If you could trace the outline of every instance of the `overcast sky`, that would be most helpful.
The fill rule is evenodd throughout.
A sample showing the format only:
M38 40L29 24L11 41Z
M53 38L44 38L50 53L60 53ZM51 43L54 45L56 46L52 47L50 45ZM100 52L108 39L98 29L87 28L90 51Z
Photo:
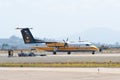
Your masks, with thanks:
M40 38L41 37L46 37L53 38L57 37L58 38L62 36L66 36L65 37L79 33L81 33L90 29L90 30L98 27L101 28L108 28L119 32L120 30L120 0L0 0L0 38L8 38L12 35L17 35L15 36L21 37L21 35L19 31L15 30L16 27L32 27L34 28L32 31L34 35Z

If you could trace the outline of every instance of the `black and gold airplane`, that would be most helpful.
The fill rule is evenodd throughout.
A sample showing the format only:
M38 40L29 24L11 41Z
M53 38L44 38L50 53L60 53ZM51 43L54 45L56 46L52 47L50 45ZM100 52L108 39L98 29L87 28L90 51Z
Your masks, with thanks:
M92 54L95 54L95 52L98 51L98 48L94 45L92 43L83 41L73 42L68 42L68 38L66 41L64 39L63 42L53 41L47 41L36 39L35 39L29 29L32 29L30 28L18 28L16 29L21 29L21 34L22 32L23 39L25 43L25 44L38 43L45 43L46 46L45 47L41 46L35 46L33 47L37 50L42 50L46 51L53 52L53 54L56 54L58 52L68 52L66 53L71 54L71 52L83 52L81 51L86 52L92 52Z

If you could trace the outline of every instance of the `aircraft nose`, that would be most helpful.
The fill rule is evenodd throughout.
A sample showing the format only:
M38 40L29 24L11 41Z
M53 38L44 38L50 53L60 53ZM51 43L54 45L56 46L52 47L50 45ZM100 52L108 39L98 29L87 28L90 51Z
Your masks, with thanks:
M93 46L93 49L96 51L100 50L95 46Z
M94 48L97 52L99 49L95 46L94 47Z

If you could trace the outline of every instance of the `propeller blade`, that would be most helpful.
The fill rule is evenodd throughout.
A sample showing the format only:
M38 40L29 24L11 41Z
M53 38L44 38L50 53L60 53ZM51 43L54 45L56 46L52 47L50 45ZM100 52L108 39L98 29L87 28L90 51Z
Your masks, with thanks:
M65 43L65 40L62 41Z
M79 36L79 41L81 41L81 38Z
M67 37L66 42L68 42L68 38Z

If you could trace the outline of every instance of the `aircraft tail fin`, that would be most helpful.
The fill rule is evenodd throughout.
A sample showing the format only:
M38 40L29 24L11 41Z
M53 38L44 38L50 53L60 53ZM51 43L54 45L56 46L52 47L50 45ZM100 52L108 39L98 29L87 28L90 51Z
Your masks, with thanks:
M21 29L21 33L24 41L26 43L24 44L35 43L44 43L44 41L42 40L34 39L33 35L32 34L29 29L31 28L18 28L16 29Z

